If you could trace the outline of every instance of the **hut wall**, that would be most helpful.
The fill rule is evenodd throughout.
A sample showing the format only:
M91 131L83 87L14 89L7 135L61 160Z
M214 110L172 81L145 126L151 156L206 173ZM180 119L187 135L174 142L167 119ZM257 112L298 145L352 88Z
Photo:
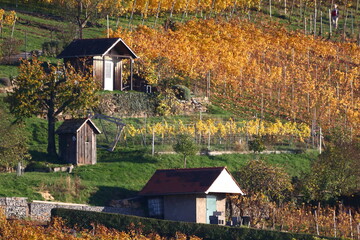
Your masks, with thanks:
M95 164L96 162L96 145L93 144L96 144L95 139L95 135L91 127L87 124L86 124L78 131L77 136L77 164L81 165L86 164Z
M114 61L115 71L114 78L115 82L114 86L114 90L122 90L121 81L122 83L122 62L121 60L119 61Z
M64 59L64 61L67 65L68 63L75 68L75 70L85 72L89 70L93 64L93 63L90 57L85 57L87 58L68 58Z
M102 88L104 88L104 84L103 75L104 75L103 68L104 67L103 60L101 57L94 57L93 60L93 75L95 80L99 83L100 83Z
M67 163L77 164L76 163L76 141L73 141L73 134L63 134L59 135L59 151L61 160Z

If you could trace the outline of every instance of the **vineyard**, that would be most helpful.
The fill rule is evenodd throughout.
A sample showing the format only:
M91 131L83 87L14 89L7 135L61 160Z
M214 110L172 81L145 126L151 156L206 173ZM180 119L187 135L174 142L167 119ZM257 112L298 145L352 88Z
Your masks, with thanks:
M358 212L353 209L344 207L343 205L339 204L333 207L325 207L320 204L312 207L304 204L297 206L292 203L287 203L277 207L275 204L264 201L264 197L260 194L247 198L242 198L233 197L234 203L242 209L246 209L245 212L251 216L251 222L248 224L254 227L264 229L276 229L282 231L286 231L298 233L308 233L316 235L354 239L360 239L360 216Z
M303 143L303 148L305 145L305 141L310 144L311 143L310 134L310 128L306 125L302 123L298 124L294 122L290 122L282 123L279 119L274 123L258 119L249 121L236 121L232 119L225 121L221 121L217 119L209 119L205 120L199 120L193 123L192 121L185 123L181 120L175 120L171 122L164 121L155 123L148 123L143 125L127 124L122 135L122 140L128 145L143 145L150 144L153 140L153 144L162 145L161 149L166 149L166 145L170 145L171 150L171 146L179 133L190 135L194 138L196 143L209 150L228 150L243 151L247 150L248 142L257 137L262 137L271 140L270 144L274 144L287 142L298 143ZM99 141L103 141L102 136L100 136ZM312 142L317 144L317 141Z
M249 22L236 20L226 21L222 18L210 20L190 21L177 27L176 31L155 30L141 25L134 31L129 31L121 28L111 34L115 37L122 37L142 57L137 65L143 77L150 83L156 84L165 86L175 79L190 87L198 94L202 93L220 103L222 107L229 109L237 113L264 118L281 118L297 122L303 122L311 126L312 131L321 128L327 131L331 131L336 128L342 129L353 136L359 133L359 117L360 97L359 74L360 48L352 43L338 43L325 41L295 32L288 32L282 27L275 24L268 24L264 23L260 26Z
M129 231L119 231L99 225L93 225L93 230L83 229L77 229L79 228L72 229L65 226L64 221L58 218L53 219L52 222L45 226L31 221L21 220L7 220L2 212L0 212L0 235L1 239L52 239L63 240L82 239L86 240L97 239L123 239L146 240L154 239L161 240L170 239L162 237L155 233L146 235L141 232L141 229L139 229L134 226L129 226ZM181 233L176 233L177 239L186 240L186 239L195 240L200 240L200 238L193 236L187 236Z

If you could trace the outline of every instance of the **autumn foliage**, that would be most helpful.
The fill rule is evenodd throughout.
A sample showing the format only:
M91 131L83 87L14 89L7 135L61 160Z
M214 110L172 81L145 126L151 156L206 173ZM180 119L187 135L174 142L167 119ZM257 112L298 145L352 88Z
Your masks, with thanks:
M110 240L119 239L126 240L124 239L141 240L164 240L169 238L160 237L157 233L146 234L148 235L142 233L141 228L136 228L133 226L129 226L129 230L126 232L108 228L101 225L92 225L92 230L84 229L74 229L66 227L63 220L59 218L55 218L47 225L41 225L35 222L24 220L7 220L3 213L2 209L0 209L0 238L9 240L30 239L43 240L47 239L60 240L70 240L74 239L79 240ZM189 237L181 233L173 233L176 234L176 239L184 240L188 239L193 240L202 240L195 236Z
M165 30L157 30L142 26L131 32L120 28L111 35L115 37L122 37L141 57L139 65L146 69L146 77L149 82L161 84L175 78L195 91L204 90L210 78L210 87L211 97L220 101L222 106L240 113L257 114L262 117L270 115L302 122L315 126L320 126L324 129L331 129L336 126L348 129L351 134L358 134L360 130L359 120L360 94L359 78L360 48L352 43L336 43L314 38L297 32L289 32L285 29L276 25L260 24L256 25L245 21L236 20L226 21L222 19L209 19L211 20L190 21L183 25L178 26L177 31Z

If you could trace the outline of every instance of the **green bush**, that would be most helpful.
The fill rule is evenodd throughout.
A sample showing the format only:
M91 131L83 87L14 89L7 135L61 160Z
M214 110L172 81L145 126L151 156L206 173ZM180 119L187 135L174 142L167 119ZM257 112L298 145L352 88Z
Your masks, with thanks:
M31 162L26 166L25 171L30 172L36 171L37 172L50 172L50 168L44 163L40 162Z
M185 100L187 101L191 99L191 93L190 89L185 86L181 85L174 85L172 88L177 98L181 100Z
M265 150L266 148L261 138L255 138L254 140L250 141L249 142L249 150L253 151L255 153L259 153Z
M54 40L52 41L48 41L43 43L42 46L42 52L44 56L49 56L54 57L56 56L63 50L64 46L60 41L56 41Z
M110 113L118 115L127 116L136 116L146 114L149 116L155 115L156 111L157 102L156 95L147 93L139 92L121 92L117 93L107 92L103 92L100 96L100 103L95 110L96 112L104 114L110 114ZM116 108L114 109L108 106L116 106Z
M130 225L141 226L144 233L148 233L155 232L164 237L174 237L176 232L181 232L189 236L194 235L202 238L205 240L219 240L223 239L242 240L268 240L272 239L281 240L314 240L313 235L303 234L298 234L248 228L243 228L222 226L205 224L200 224L185 222L179 222L140 217L126 215L107 213L94 212L66 209L53 209L51 213L52 217L60 217L65 220L66 224L70 227L74 227L76 225L82 228L91 228L91 223L101 224L107 227L116 229L120 231L127 231ZM323 238L326 239L335 239L333 238Z

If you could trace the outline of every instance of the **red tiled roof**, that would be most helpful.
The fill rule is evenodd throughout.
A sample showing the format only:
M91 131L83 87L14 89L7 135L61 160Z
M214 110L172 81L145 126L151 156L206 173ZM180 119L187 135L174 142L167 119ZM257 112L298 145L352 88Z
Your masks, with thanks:
M151 178L140 192L139 194L144 196L149 195L166 195L175 194L198 193L205 193L225 168L226 167L215 167L211 168L197 168L175 169L171 169L157 170Z

